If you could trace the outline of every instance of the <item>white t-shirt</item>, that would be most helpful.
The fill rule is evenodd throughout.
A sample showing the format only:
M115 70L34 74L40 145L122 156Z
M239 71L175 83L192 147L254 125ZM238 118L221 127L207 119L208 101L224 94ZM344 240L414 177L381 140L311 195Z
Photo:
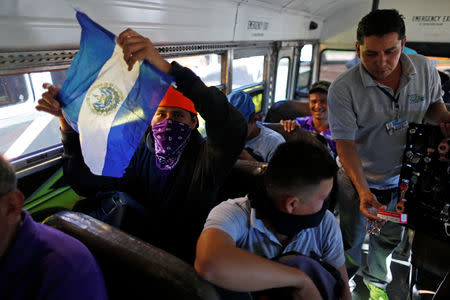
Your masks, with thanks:
M256 122L256 124L260 130L259 135L246 142L245 148L251 148L255 154L259 156L266 162L270 161L278 145L285 142L285 140L283 136L277 132L271 129L266 127L259 122Z

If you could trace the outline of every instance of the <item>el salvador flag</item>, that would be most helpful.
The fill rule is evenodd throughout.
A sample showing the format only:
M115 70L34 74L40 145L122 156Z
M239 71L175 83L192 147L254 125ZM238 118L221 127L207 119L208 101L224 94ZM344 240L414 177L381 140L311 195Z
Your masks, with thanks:
M73 61L67 73L67 78L58 94L58 99L62 104L64 116L68 122L79 134L82 153L86 164L93 174L117 177L121 177L126 169L160 102L174 78L157 69L145 61L136 63L130 72L123 56L122 48L115 42L116 38L113 34L94 22L85 13L77 12L76 16L82 29L80 45L80 49Z

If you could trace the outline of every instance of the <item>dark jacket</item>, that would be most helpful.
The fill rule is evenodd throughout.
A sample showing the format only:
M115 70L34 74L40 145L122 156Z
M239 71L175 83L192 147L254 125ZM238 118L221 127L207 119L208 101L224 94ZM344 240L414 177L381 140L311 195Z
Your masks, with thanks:
M171 75L175 78L178 90L193 101L196 109L206 122L207 139L203 138L197 130L193 130L189 141L176 167L166 175L157 168L152 143L141 142L122 178L115 178L93 175L83 162L77 133L62 133L66 159L64 165L64 173L73 189L79 194L85 196L93 196L100 191L120 190L129 194L149 211L151 217L147 224L149 242L191 263L194 259L196 242L209 212L217 203L217 191L230 172L244 146L247 133L247 125L243 116L227 100L226 96L215 87L207 87L191 70L173 62Z

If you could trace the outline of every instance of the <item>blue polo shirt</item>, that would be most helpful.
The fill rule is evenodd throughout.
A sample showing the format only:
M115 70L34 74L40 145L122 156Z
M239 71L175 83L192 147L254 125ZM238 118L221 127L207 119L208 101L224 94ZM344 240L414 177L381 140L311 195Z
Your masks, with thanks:
M309 256L311 251L315 252L321 258L336 268L341 267L345 261L341 234L338 223L331 212L327 210L320 224L316 227L304 229L294 236L290 242L284 247L278 240L272 231L265 226L262 220L256 217L256 210L251 208L249 199L245 197L225 201L216 206L210 213L205 224L204 229L215 228L226 232L236 242L236 246L263 257L270 259L287 252L296 251Z
M107 295L104 280L100 268L91 253L81 242L58 230L34 221L27 212L22 211L22 223L11 246L0 261L0 298L11 300L59 299L70 300L102 300L107 299Z

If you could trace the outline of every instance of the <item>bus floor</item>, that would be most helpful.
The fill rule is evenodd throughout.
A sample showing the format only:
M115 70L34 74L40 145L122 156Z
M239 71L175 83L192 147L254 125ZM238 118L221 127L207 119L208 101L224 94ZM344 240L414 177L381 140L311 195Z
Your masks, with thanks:
M403 239L392 255L390 267L392 277L392 281L387 287L387 293L390 300L404 300L409 299L409 281L411 265L409 261L410 257L411 241L411 236L409 231L404 231L408 234L405 234ZM353 279L355 286L352 292L352 300L365 300L369 299L369 291L364 283L361 274L360 270ZM368 249L368 236L367 236L362 248L362 257L363 265L366 260Z

